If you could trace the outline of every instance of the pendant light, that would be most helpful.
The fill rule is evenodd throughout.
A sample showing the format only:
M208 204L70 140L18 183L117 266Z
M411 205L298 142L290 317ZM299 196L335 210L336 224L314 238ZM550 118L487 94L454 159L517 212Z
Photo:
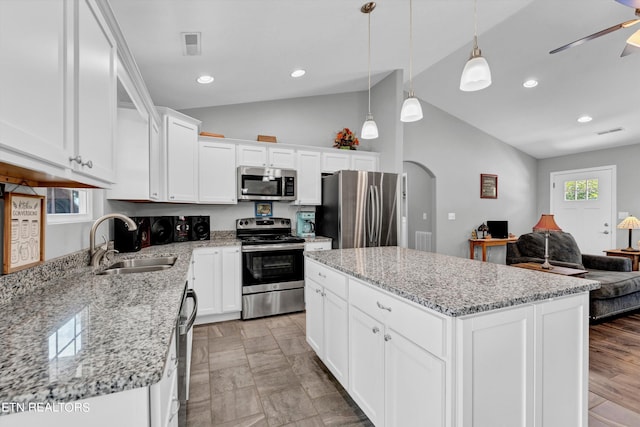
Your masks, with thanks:
M460 90L465 91L476 91L484 89L491 85L491 72L488 64L485 58L481 56L481 51L478 46L477 39L477 0L474 0L474 45L470 57L463 70L460 81Z
M420 120L423 118L422 108L419 101L415 96L413 89L412 78L413 46L412 27L412 0L409 1L410 11L409 29L410 37L410 51L409 74L409 91L407 99L403 103L401 110L400 118L402 122L412 122Z
M378 129L371 112L371 13L376 7L376 2L368 2L361 7L361 12L367 14L368 14L368 112L360 134L362 139L373 139L378 138Z

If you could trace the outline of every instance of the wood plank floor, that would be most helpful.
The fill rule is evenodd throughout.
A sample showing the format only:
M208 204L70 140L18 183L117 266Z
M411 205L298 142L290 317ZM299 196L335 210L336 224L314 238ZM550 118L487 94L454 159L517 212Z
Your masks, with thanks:
M305 339L305 314L299 313L247 321L233 321L194 327L194 334L190 396L187 411L187 427L234 426L238 427L261 426L313 427L318 426L372 426L369 421L314 354ZM640 427L640 314L633 314L590 327L589 427Z

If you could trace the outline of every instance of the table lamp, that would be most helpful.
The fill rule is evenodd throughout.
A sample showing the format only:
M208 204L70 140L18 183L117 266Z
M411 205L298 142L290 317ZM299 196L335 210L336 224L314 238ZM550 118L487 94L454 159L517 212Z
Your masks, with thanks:
M619 224L617 226L618 229L628 229L628 247L620 250L629 252L634 251L638 251L632 247L632 230L640 228L640 220L631 215L626 218Z
M533 227L533 231L545 232L545 262L541 266L541 268L546 269L551 269L553 268L549 262L548 249L548 243L549 235L551 231L562 231L560 227L555 223L554 216L553 214L542 214L540 219L537 224Z
M486 232L490 230L489 229L488 226L484 223L482 223L478 228L477 230L480 232L484 233L483 234L482 238L484 239L486 236Z

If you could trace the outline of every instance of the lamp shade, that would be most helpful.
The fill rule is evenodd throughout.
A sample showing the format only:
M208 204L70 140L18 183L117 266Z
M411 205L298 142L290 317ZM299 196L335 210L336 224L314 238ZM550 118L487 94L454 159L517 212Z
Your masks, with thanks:
M562 231L560 227L556 223L554 219L554 214L542 214L540 219L537 224L533 227L533 231Z
M400 120L403 122L413 122L423 119L423 114L422 109L419 100L414 96L408 96L403 103L401 110Z
M640 220L639 220L635 217L631 215L626 218L620 223L617 226L618 229L639 229L640 227Z
M378 138L378 129L376 123L373 119L373 116L370 114L368 114L364 123L363 124L361 132L361 139L373 139Z
M487 60L474 50L471 58L466 63L461 76L460 83L460 91L476 91L484 89L491 85L491 72Z

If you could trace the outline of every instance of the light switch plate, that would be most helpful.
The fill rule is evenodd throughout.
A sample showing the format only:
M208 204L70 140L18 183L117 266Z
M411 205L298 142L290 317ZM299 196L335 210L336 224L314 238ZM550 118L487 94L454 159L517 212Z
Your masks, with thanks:
M456 214L454 213L448 213L448 220L455 220L456 218Z
M624 219L628 217L629 216L629 212L618 212L618 219Z

